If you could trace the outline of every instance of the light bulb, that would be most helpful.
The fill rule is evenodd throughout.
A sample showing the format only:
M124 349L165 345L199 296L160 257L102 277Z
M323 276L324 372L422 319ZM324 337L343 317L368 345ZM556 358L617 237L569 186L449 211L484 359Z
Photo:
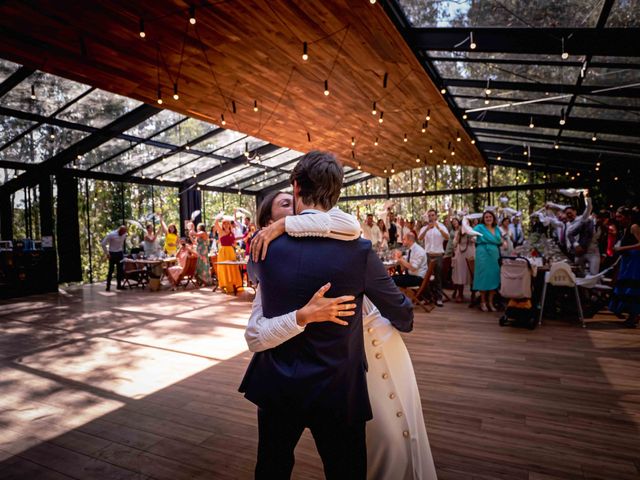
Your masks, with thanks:
M527 161L527 165L530 166L532 165L532 162L529 161L528 163Z
M34 100L36 99L35 89L35 85L31 85L31 99Z
M370 2L373 6L375 4L377 0L370 0Z
M501 156L497 156L497 160L499 161L503 158Z
M592 141L596 142L595 141L597 140L597 136L595 132L592 137Z
M458 131L456 141L459 142L461 141L461 137Z
M446 94L446 88L442 87L444 88L441 88L440 92L442 95Z
M407 134L405 132L404 137L403 141L405 142L408 142Z
M466 120L468 118L467 114L463 114L462 118L464 119L462 120Z
M474 50L476 49L477 45L474 40L473 32L470 32L470 49Z
M141 38L145 38L146 36L145 30L144 27L144 19L140 18L139 24L140 24L139 30L139 34Z
M429 153L432 154L433 153L433 149L431 145L429 148Z
M556 149L556 150L560 148L559 144L556 142L554 144L554 149Z
M378 137L376 137L374 144L374 146L378 146Z
M359 169L357 170L362 170L362 167L360 162L359 161L357 168Z
M352 137L351 144L353 146L355 146L355 139L356 138Z
M565 60L568 59L569 55L567 52L562 52L561 58Z
M416 158L416 163L419 163L420 161L420 157L418 154Z
M253 108L254 112L258 112L259 110L257 102L257 100L254 100L254 106Z
M427 114L425 118L426 121L430 121L431 117L430 116L430 110L429 108Z
M476 143L475 139L472 139L471 142L471 144L475 144Z
M324 83L324 95L327 96L330 94L328 84L328 80L325 80Z
M196 23L195 12L195 6L191 6L189 10L189 23L193 25L197 24Z
M308 46L307 42L303 42L303 52L302 57L303 61L307 61L309 57L308 54Z
M224 114L221 114L221 125L225 126L226 125L226 121L224 117Z
M177 83L174 83L174 91L173 98L174 100L178 100L179 99L178 88Z
M380 116L378 120L380 124L383 123L383 118L384 112L382 111L380 111Z
M162 104L163 102L162 98L161 89L162 88L158 87L157 96L157 102L158 104Z
M376 103L374 100L372 107L372 115L376 115L377 114Z

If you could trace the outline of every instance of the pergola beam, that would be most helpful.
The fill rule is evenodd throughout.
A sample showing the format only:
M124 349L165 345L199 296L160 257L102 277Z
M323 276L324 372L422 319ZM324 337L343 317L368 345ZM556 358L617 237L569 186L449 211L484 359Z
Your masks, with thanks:
M193 179L193 183L203 183L208 179L233 168L241 165L247 161L247 157L244 154L232 159L227 159L225 163L207 170L196 175L195 179ZM249 152L251 157L253 154L266 155L282 147L271 144L267 144L257 148Z
M524 91L567 94L586 96L606 96L640 98L640 88L634 87L613 90L599 91L609 87L602 86L586 85L579 86L568 84L562 84L535 82L520 82L491 80L491 88L496 91L501 90ZM486 79L467 79L445 78L441 81L448 87L460 87L482 89L486 88L487 83ZM495 101L500 101L499 97L491 97Z
M433 28L411 28L410 41L418 50L512 53L561 55L562 51L562 39L564 38L565 51L573 55L589 55L635 57L640 56L640 28L553 28L501 27L456 27L446 28L437 27ZM471 50L468 38L472 31L477 48Z
M534 60L507 58L497 58L452 56L451 57L443 56L433 56L429 55L429 61L448 62L454 62L475 63L486 64L488 63L500 65L521 65L542 66L565 67L582 67L583 62L564 60L543 60L545 59ZM590 66L594 68L629 69L640 69L640 62L636 63L616 62L591 62Z

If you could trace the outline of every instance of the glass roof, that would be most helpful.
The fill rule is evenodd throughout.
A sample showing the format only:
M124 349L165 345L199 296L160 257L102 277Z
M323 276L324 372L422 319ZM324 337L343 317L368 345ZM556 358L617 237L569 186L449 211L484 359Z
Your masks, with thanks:
M104 126L140 105L142 103L125 97L101 90L95 89L90 93L71 105L56 116L56 118L72 122L99 128Z
M29 128L37 125L37 122L5 116L0 116L0 145L4 145Z
M481 1L465 0L397 0L413 27L457 27L461 26L480 27L595 27L604 0L566 0L562 2L552 2L544 1L532 2L528 0L512 0L508 2L497 0L485 0Z
M623 27L627 28L634 27L640 27L640 3L636 0L616 0L612 8L605 27Z
M447 78L478 79L488 79L497 81L551 83L568 84L575 84L580 72L580 67L539 65L506 65L487 62L479 63L473 63L461 61L456 62L438 61L431 62L437 67L442 77Z
M59 153L85 137L88 134L77 130L65 129L54 126L48 126L42 125L19 140L13 143L0 152L0 159L19 162L30 163L39 163Z
M160 131L173 125L182 120L185 120L187 117L169 110L162 110L162 111L123 133L133 136L144 138L150 138L157 134Z
M20 65L11 62L0 58L0 83L2 83L20 67Z
M217 128L217 126L213 124L192 118L187 118L185 121L158 134L153 136L153 140L176 145L183 145Z
M96 170L101 172L122 174L134 168L139 167L152 160L164 154L169 153L168 149L158 147L141 143L119 155L113 159L105 163L98 166Z

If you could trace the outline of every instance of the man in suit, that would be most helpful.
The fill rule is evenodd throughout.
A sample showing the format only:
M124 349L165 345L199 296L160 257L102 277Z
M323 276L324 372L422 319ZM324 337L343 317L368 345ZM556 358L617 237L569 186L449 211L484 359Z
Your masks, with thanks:
M268 480L289 479L294 463L294 449L304 429L310 428L323 462L326 479L366 479L365 422L372 418L366 383L367 366L363 343L362 300L364 293L394 325L399 331L411 331L413 323L413 305L396 287L372 249L369 241L362 239L349 242L322 238L281 236L270 244L268 258L252 267L260 282L264 316L269 318L300 309L322 285L331 282L330 296L354 295L356 307L347 327L331 322L306 324L303 332L275 348L254 354L239 390L258 407L259 444L255 478ZM296 213L302 214L329 210L336 204L342 187L343 169L333 155L313 150L303 157L291 173Z

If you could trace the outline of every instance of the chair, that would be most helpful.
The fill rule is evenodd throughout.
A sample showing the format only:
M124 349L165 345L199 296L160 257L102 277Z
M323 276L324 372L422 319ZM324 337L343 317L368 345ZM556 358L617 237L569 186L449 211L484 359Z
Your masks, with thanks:
M569 264L563 262L559 262L552 265L549 271L545 275L539 318L539 324L541 326L544 309L548 285L555 287L568 287L574 289L579 318L584 329L586 325L584 318L581 301L575 274L573 273Z
M191 282L196 288L197 286L195 279L196 269L198 257L196 254L191 254L186 257L184 268L178 277L176 282L176 286L180 286L182 285L185 290ZM185 281L184 286L182 283L183 279Z
M147 275L145 268L140 266L141 265L134 261L123 261L123 286L128 286L130 289L134 287L144 287L146 283ZM133 284L130 282L136 282Z
M431 301L425 295L428 291L433 278L436 264L435 259L429 263L428 269L420 286L406 287L400 287L400 290L411 300L414 305L420 305L428 314L433 310L434 306L430 305Z

